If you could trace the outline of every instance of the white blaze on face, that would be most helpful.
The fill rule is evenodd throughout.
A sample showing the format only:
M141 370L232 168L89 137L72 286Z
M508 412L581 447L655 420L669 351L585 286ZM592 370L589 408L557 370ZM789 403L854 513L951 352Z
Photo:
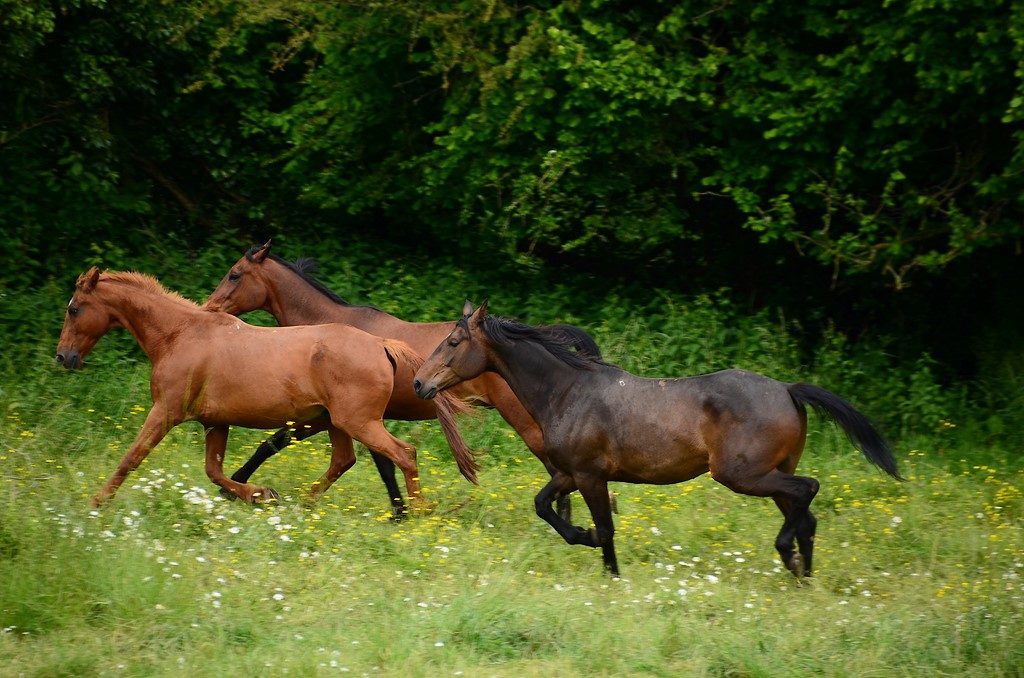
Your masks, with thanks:
M74 299L74 296L72 296L72 297L69 301L67 307L70 308L70 307L73 303Z

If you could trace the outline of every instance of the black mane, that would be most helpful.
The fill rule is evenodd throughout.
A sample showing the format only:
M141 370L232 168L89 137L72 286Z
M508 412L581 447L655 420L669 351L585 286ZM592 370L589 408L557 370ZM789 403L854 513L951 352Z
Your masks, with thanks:
M567 365L576 369L591 370L598 366L607 364L601 358L599 349L591 337L585 331L570 325L544 326L529 326L507 318L489 315L484 318L482 328L487 337L493 341L506 345L519 341L528 341L536 343Z
M292 262L286 260L274 254L269 254L268 258L282 265L297 275L318 292L339 305L356 308L366 308L374 310L379 310L374 307L367 305L358 305L350 303L340 297L313 276L319 266L315 259L307 257L301 257ZM259 250L261 246L253 246L244 255L251 261L255 253Z

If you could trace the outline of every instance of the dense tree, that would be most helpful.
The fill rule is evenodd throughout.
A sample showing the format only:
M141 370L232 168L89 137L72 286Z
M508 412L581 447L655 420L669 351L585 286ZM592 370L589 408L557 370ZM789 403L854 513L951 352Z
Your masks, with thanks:
M499 239L512 251L579 251L585 258L626 257L645 262L684 240L731 238L740 225L766 241L779 240L833 268L836 277L865 272L884 274L897 289L920 267L933 272L981 247L1013 245L1021 236L1021 11L1014 3L919 1L883 4L754 2L552 3L348 3L306 6L306 19L317 26L308 43L321 57L300 97L281 117L291 143L289 169L309 200L356 214L384 215L390 222L445 231L453 222Z

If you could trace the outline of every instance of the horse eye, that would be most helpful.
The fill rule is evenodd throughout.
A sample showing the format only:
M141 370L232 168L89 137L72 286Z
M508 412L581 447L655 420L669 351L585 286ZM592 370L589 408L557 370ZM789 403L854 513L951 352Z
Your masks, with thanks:
M79 307L69 307L68 310L68 314L73 317L78 315L80 310Z
M228 280L232 282L236 282L241 278L241 274L239 273L234 272L230 272L228 276Z
M447 343L451 347L457 347L460 343L459 339L454 338L450 338Z

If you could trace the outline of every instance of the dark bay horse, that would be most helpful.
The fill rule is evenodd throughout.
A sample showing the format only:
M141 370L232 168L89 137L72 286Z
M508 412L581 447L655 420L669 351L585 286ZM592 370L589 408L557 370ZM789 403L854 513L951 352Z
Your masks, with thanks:
M379 336L401 340L425 358L450 332L451 322L418 323L405 321L372 307L348 304L308 274L313 263L309 259L291 263L272 255L270 241L260 246L254 246L234 264L205 303L204 308L222 311L235 315L261 309L273 315L281 326L310 325L338 322L345 323ZM522 438L527 446L553 475L540 428L499 375L487 372L461 384L453 391L460 399L494 407ZM283 429L259 447L250 460L231 476L233 480L245 482L260 465L292 439L302 439L323 429L322 421L312 421L294 429ZM415 396L411 379L397 382L385 415L387 419L409 420L432 419L435 415L433 405ZM600 357L600 350L591 337L581 330L567 325L546 326L542 331L565 335L577 350ZM569 515L568 501L561 501L559 510L565 517Z
M462 381L492 370L502 375L542 429L550 461L557 471L535 499L536 512L569 543L602 548L604 566L614 574L619 572L613 541L614 528L608 499L607 482L670 484L686 481L709 471L714 479L737 493L772 497L785 518L775 544L785 566L799 578L811 571L816 520L808 508L820 485L816 479L793 475L806 442L806 405L835 421L869 461L899 480L900 476L890 447L868 419L835 394L807 383L787 384L747 371L732 369L696 377L671 379L643 379L611 365L567 349L565 344L526 325L487 315L485 303L474 312L467 302L462 319L417 372L414 387L420 397L431 398ZM597 529L583 530L552 512L552 500L578 488L590 510Z
M155 279L135 272L101 272L94 267L78 278L59 340L56 361L68 368L77 368L102 336L113 327L123 327L133 335L152 362L151 389L153 404L136 439L110 479L92 501L95 506L112 497L128 473L136 468L172 427L186 421L198 421L206 430L206 473L219 487L247 501L258 502L278 497L272 489L233 481L223 474L223 460L230 425L258 428L276 427L325 414L332 447L329 468L309 491L309 500L319 498L355 461L353 438L397 464L404 474L410 501L423 506L414 447L388 433L381 420L395 386L396 372L411 372L423 361L402 342L385 340L345 325L285 328L253 327L226 313L212 313L162 287ZM468 449L454 452L462 474L475 483L476 463ZM460 406L454 398L438 407L453 411Z

